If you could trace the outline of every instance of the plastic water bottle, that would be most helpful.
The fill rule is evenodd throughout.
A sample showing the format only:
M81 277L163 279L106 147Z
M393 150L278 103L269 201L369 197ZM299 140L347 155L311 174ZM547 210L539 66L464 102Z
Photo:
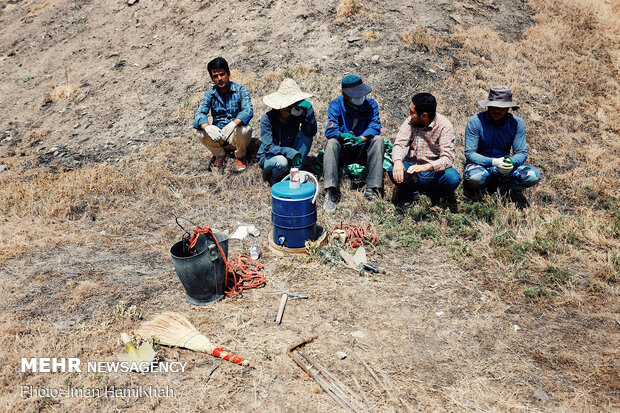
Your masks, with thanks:
M299 169L297 168L291 168L290 173L289 187L293 189L299 188L301 184L300 182L300 178Z

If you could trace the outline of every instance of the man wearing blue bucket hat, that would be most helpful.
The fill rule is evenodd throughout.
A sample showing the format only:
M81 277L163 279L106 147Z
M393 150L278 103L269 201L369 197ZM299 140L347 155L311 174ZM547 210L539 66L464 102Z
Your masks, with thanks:
M342 94L331 102L328 109L328 121L325 132L327 140L323 161L324 171L325 200L324 209L330 213L334 213L338 202L339 166L354 163L365 165L368 169L364 194L365 198L372 202L379 198L383 188L383 161L385 145L381 135L381 124L378 105L375 100L365 97L372 91L371 87L365 84L359 76L353 75L347 75L341 80Z
M264 97L263 102L272 109L261 117L261 145L257 154L258 163L263 169L263 175L272 185L286 175L291 167L300 167L309 152L314 138L317 132L317 123L312 105L307 99L313 95L302 91L293 79L288 78L283 80L277 91Z

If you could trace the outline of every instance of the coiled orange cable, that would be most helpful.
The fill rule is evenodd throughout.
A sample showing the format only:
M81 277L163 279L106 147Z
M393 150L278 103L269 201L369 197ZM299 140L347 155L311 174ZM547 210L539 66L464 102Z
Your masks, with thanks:
M195 227L189 241L189 249L190 253L195 253L195 249L198 238L200 234L204 234L214 241L226 266L225 289L224 293L229 296L240 294L244 290L258 287L265 284L266 281L264 271L264 266L257 262L247 255L241 255L228 261L226 255L220 245L211 228L206 226L202 228ZM228 276L230 273L232 277L232 282L229 286Z

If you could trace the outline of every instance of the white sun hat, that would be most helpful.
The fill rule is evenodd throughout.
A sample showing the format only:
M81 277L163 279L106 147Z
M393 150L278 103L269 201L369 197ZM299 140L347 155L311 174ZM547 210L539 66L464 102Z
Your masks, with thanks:
M268 106L274 109L282 109L302 100L312 97L313 95L302 91L294 80L290 78L286 78L281 83L277 91L263 97L263 102Z

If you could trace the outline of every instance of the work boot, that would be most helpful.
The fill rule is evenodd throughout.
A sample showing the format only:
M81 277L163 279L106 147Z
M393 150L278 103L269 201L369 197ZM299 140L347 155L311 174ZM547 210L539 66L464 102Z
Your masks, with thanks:
M331 214L335 213L338 200L337 192L336 188L326 188L325 191L324 210L329 213Z
M529 207L529 203L526 198L522 189L514 189L510 190L509 195L511 202L515 203L515 206L519 209L524 209L528 207Z
M380 189L378 188L366 188L364 192L364 196L369 202L373 202L377 201L380 197L381 196Z

